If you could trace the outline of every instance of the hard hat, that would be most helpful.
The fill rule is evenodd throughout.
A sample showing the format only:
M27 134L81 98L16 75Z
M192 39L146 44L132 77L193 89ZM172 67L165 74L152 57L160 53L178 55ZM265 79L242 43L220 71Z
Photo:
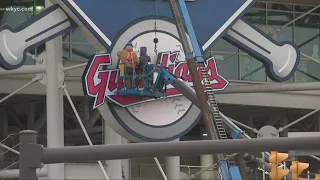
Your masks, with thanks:
M128 46L133 46L132 42L129 42L125 45Z

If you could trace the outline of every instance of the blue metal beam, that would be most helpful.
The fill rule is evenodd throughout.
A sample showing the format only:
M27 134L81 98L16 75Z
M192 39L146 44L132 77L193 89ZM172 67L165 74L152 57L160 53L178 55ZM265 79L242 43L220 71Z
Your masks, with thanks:
M200 47L194 30L191 20L190 15L189 15L187 7L185 3L185 0L179 0L180 9L183 16L184 21L192 44L193 50L195 54L196 58L196 61L204 61L202 54L202 51Z

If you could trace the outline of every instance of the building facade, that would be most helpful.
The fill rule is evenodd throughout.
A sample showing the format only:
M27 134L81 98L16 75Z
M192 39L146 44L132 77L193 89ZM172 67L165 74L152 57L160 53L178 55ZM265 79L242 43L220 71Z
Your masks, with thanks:
M317 84L320 80L320 24L320 1L269 0L271 1L258 1L243 17L258 27L271 37L278 41L290 40L298 46L301 52L301 61L297 70L292 79L282 83L287 84L304 83L308 84L312 83ZM313 110L320 108L319 99L320 91L315 90L311 91L287 92L270 92L227 94L218 94L217 97L221 111L230 117L255 129L259 129L266 125L270 125L278 128L283 127ZM0 138L5 145L17 148L17 132L26 129L33 129L39 132L39 143L46 145L47 141L46 132L46 93L45 80L40 80L0 103L2 120L1 123ZM266 84L274 82L267 77L263 64L223 39L221 39L209 50L204 53L207 57L212 56L216 59L219 73L229 80L232 86L241 85ZM93 144L113 143L112 137L118 138L117 143L119 142L119 136L115 137L98 112L90 108L92 103L91 99L83 96L81 77L85 67L73 69L65 73L65 80L76 109L85 125ZM45 5L45 0L2 0L0 4L0 26L8 25L12 27L16 27L44 9ZM86 63L94 54L98 53L93 46L89 44L77 28L63 35L61 40L63 65L67 67ZM65 146L86 145L88 143L81 129L71 106L68 102L68 97L64 97L63 109ZM153 159L137 159L122 162L120 173L133 178L147 179L162 176ZM7 71L0 69L0 83L4 85L0 89L1 96L5 97L30 81L35 76L30 74L22 75L9 75ZM211 155L204 155L192 157L180 157L180 164L180 171L188 175L192 174L213 163ZM316 113L302 121L281 132L280 136L288 136L288 132L320 132L320 114ZM3 149L0 158L0 170L17 168L18 156L11 152ZM46 45L42 45L30 51L24 66L39 64L45 64L41 56L47 49ZM179 140L199 140L205 137L204 124L201 120L198 125ZM66 176L73 177L73 173L80 169L93 169L89 171L94 174L99 166L92 167L95 162L82 162L82 166L73 164L67 167ZM298 157L303 161L309 162L311 166L310 171L315 172L319 171L320 163L315 158L307 157ZM175 159L161 158L160 162L166 165L179 161L177 157ZM202 174L203 178L212 177L212 170ZM258 136L249 129L242 128L253 137ZM246 169L242 162L241 170L245 173ZM261 173L256 178L261 180ZM122 143L128 143L123 138ZM243 157L239 156L239 163ZM36 71L36 75L42 74ZM210 23L210 16L207 21Z

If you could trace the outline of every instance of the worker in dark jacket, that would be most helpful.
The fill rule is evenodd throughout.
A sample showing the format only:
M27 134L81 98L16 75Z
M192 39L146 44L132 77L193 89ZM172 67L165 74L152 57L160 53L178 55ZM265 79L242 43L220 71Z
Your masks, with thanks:
M140 55L139 60L138 71L141 76L143 74L143 70L145 66L146 65L151 62L150 56L147 55L147 47L141 47L140 50ZM142 88L144 87L144 79L142 78L139 83L139 87Z
M151 61L150 56L147 55L147 47L141 47L140 50L140 54L139 61L138 70L141 75L143 73L143 69L145 65L146 65Z

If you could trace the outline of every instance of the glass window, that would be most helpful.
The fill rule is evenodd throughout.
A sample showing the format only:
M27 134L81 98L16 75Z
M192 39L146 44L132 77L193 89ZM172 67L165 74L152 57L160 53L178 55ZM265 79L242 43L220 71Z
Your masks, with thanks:
M73 33L71 32L75 29L71 30L67 32L63 35L63 42L69 43L70 41L70 33Z
M267 9L270 10L274 10L289 11L293 11L293 5L288 4L272 3L267 3Z
M301 52L302 53L316 60L320 60L320 30L319 21L320 15L315 15L310 14L296 21L294 30L295 34L295 44L297 44ZM320 64L312 60L308 59L302 55L301 58L304 58L301 61L297 71L295 75L296 82L310 82L319 81L320 75L320 70L319 72ZM296 18L302 15L297 13L295 14Z
M240 80L249 81L255 81L266 82L266 75L264 66L261 62L249 55L241 55L239 60L240 62ZM267 20L266 15L266 11L264 10L256 9L252 9L246 13L244 17L244 19L251 23L261 30L266 33L267 32L266 23Z
M79 29L80 28L77 28L71 31L71 42L80 43L78 42L83 43L88 43L87 41L82 34Z
M216 53L215 52L214 57L216 61L219 74L226 78L226 79L233 80L239 80L239 66L238 55L232 54L224 54Z
M278 29L289 22L293 20L293 14L291 13L282 12L274 11L268 11L267 14L267 18L268 34L276 40L280 42L281 41L293 41L293 24L291 24L288 26L283 28L279 31Z
M316 82L320 81L320 75L319 71L320 65L319 63L311 60L301 60L300 64L299 65L298 69L295 74L295 81L298 82Z
M71 60L80 61L88 61L91 57L92 55L96 54L96 50L91 45L87 44L71 44L71 49L68 48L64 49L64 56L70 57ZM69 55L66 54L70 53L69 54Z
M245 14L243 17L244 19L258 27L263 26L267 25L266 24L266 12L265 10L253 9L249 9Z
M305 12L309 11L315 7L313 6L307 6L299 5L295 5L294 7L294 11L297 12ZM312 12L313 13L320 13L320 9L318 7L318 9Z
M258 1L252 5L252 9L256 9L254 8L261 9L266 9L266 3L264 2L258 2Z
M217 41L212 47L210 51L215 52L238 52L238 48L234 46L228 42L223 39L221 39ZM212 54L211 55L212 57Z
M237 80L239 79L239 68L238 55L233 55L237 53L238 53L238 48L229 43L223 39L221 39L215 43L210 50L206 52L205 56L208 57L214 57L217 63L218 72L224 77L228 79Z
M88 61L88 59L90 59L92 55L96 54L96 51L92 45L90 45L81 33L79 29L77 28L72 30L71 30L63 36L63 45L64 53L63 55L65 59L67 59L77 61Z
M71 46L69 45L71 44L63 43L63 59L66 59L71 60L72 58L71 59L72 56L70 52L73 52L71 51L70 50Z
M240 58L240 63L241 79L239 80L250 81L255 81L266 82L266 75L264 65L260 62L254 58L250 56L246 55L241 55Z
M308 15L304 17L297 21L296 20L294 32L295 30L295 42L298 46L301 52L313 58L318 59L319 59L319 55L320 35L320 31L319 20L320 16L314 15ZM300 14L296 14L296 17L300 16Z

